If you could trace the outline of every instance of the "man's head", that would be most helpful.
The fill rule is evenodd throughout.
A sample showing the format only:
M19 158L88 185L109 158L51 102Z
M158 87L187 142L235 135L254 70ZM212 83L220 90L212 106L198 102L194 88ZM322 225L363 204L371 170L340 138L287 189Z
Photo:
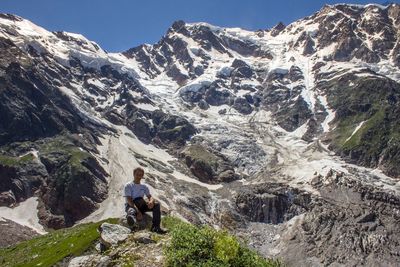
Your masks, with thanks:
M134 181L136 182L140 182L141 178L142 179L144 175L144 169L140 167L138 167L133 170Z

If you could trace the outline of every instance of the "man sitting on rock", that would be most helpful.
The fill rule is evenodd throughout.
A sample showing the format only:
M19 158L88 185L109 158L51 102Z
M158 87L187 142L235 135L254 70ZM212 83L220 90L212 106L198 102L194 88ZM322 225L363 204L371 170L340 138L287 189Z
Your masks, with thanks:
M160 205L151 195L147 186L143 184L141 184L141 180L144 176L144 172L143 168L139 167L133 170L133 174L134 178L133 182L127 183L124 189L124 196L126 199L125 209L127 213L127 220L129 225L132 226L135 224L135 218L140 222L143 218L143 213L150 211L152 211L153 215L151 231L160 234L164 234L165 232L160 226L161 218ZM143 199L146 195L147 200Z

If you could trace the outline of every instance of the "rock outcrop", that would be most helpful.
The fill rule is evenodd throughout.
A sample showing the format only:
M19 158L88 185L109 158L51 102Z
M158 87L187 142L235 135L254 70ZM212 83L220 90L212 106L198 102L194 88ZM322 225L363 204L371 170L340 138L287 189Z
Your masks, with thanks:
M0 217L0 234L2 238L1 237L0 244L0 248L9 247L10 247L22 241L28 240L33 238L39 236L39 234L30 228L19 224L10 220L6 219Z
M199 144L192 144L184 149L181 153L181 157L183 157L187 166L189 168L193 175L197 177L200 181L213 184L223 182L231 182L235 180L239 179L239 175L235 173L234 169L227 159L220 154L211 152L206 149L206 148Z
M309 210L313 204L311 204L311 195L294 188L288 187L282 184L276 184L268 183L240 190L236 198L236 205L239 212L248 218L249 221L254 222L258 222L274 224L282 223L288 221L292 218Z
M48 227L57 229L63 227L70 226L78 220L82 219L95 210L98 204L107 197L107 174L94 157L81 148L76 147L74 138L62 136L27 143L28 149L35 149L25 153L26 148L8 148L9 152L21 154L24 156L3 156L0 165L0 171L1 177L0 188L3 198L2 202L8 206L21 202L35 195L40 197L40 219L42 224Z
M101 232L101 244L105 245L104 250L99 251L96 253L72 258L69 262L68 267L74 267L93 266L102 267L128 265L134 264L136 266L150 266L161 267L165 264L164 260L163 247L170 238L167 236L157 236L144 229L136 232L132 232L126 227L116 224L103 223L99 228Z
M250 222L247 227L256 237L253 246L264 253L272 253L264 250L274 246L280 250L279 255L289 255L288 265L304 264L321 265L342 264L389 265L397 260L400 255L397 249L400 239L400 234L397 226L400 221L399 213L400 209L400 198L392 193L363 184L350 175L330 170L326 176L316 175L311 183L320 195L312 195L302 190L291 188L281 184L267 183L252 188L248 188L237 196L236 201L238 211L254 222L263 222L264 226ZM280 230L275 233L282 236L280 241L267 236L269 224L275 224ZM322 261L311 263L308 259L318 257ZM257 231L266 231L265 234Z

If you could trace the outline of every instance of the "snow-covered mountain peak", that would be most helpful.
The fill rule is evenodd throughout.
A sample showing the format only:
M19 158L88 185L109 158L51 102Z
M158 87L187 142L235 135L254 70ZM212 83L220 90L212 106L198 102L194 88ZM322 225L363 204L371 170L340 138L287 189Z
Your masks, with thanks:
M133 48L124 53L128 57L135 58L142 71L153 77L165 72L168 76L173 77L181 84L201 75L209 66L212 59L218 57L227 59L240 58L245 61L249 60L258 64L267 63L275 57L281 58L283 53L291 52L298 53L304 56L317 58L321 61L337 61L360 60L367 63L389 62L390 65L397 65L398 50L395 45L397 41L396 33L398 28L398 5L390 5L384 9L374 5L358 6L340 4L326 6L315 14L304 19L294 22L286 27L282 23L270 30L250 31L238 28L226 28L214 26L207 23L186 23L180 20L174 23L163 38L157 44L150 46Z
M76 46L81 48L82 49L96 53L103 53L105 54L106 52L100 48L100 46L96 43L87 39L87 38L80 34L67 32L63 31L59 31L57 32L53 32L54 36L55 35L66 42L68 46Z
M53 35L48 31L39 26L36 25L28 20L22 18L16 15L8 14L2 14L0 17L0 23L2 31L7 33L11 35L16 35L36 37L42 37L44 38Z
M361 9L373 8L385 9L391 6L396 4L381 5L383 4L372 3L363 5L359 4L337 3L337 4L329 5L327 5L333 7L338 8L336 7L340 8L347 7L354 9L363 10Z
M135 70L131 63L127 62L126 57L121 57L117 54L109 54L100 47L99 45L80 34L65 32L66 31L52 32L48 31L41 27L36 25L28 20L19 17L14 15L0 15L0 37L10 40L15 46L24 51L38 55L43 55L54 60L67 67L71 67L71 62L78 61L83 66L89 68L102 69L100 68L108 64L118 71L131 75L133 77L137 77Z

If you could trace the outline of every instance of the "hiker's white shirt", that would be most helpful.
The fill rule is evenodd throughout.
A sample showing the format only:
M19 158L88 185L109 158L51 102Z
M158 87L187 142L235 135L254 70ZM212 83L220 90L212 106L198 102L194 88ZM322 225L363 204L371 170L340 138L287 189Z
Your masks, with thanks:
M129 196L133 199L139 198L143 198L145 196L150 196L150 192L148 188L145 184L135 184L134 182L130 182L126 184L124 188L124 197L128 197Z

